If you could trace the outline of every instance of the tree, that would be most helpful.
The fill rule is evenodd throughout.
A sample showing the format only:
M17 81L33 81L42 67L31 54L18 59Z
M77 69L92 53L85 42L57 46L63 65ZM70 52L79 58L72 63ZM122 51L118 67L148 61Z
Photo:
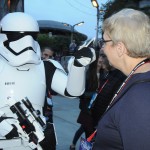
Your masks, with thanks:
M62 53L60 54L64 53L63 54L68 52L68 48L70 43L70 39L69 37L58 35L60 36L54 36L50 37L46 34L39 34L38 37L37 41L39 42L41 48L47 46L51 47L55 52L56 53Z
M8 13L13 12L20 11L24 11L24 0L0 0L0 19Z
M41 48L47 46L48 46L52 47L55 52L58 53L63 53L61 52L67 53L69 51L70 37L71 36L61 36L63 35L49 37L48 34L39 34L38 37L38 39L37 39L39 43ZM79 38L80 37L76 38L76 34L74 38L76 41L77 45L80 45L81 43L81 39Z
M102 19L102 20L109 17L110 16L115 13L124 8L131 8L143 11L144 12L148 15L150 16L150 8L149 6L144 8L140 8L139 3L140 5L141 0L113 0L115 1L110 1L104 5L102 7L103 10L105 10L105 13Z

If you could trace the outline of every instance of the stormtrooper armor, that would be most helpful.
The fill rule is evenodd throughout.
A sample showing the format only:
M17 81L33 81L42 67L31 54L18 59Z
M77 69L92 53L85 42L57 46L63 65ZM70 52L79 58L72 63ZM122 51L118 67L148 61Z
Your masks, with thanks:
M61 65L54 61L50 60L44 64L41 60L40 47L36 39L39 29L38 23L32 17L27 14L20 12L6 14L0 23L1 28L0 39L0 96L0 148L5 150L9 149L14 150L29 150L34 149L43 150L39 143L45 138L43 132L45 128L45 119L42 113L42 108L44 104L44 100L46 91L46 82L50 81L49 85L51 89L60 94L67 97L75 97L80 95L84 92L85 80L85 66L89 64L95 60L95 54L93 49L89 49L89 55L85 57L77 54L76 56L71 58L70 63L69 70L69 74L67 75L61 66ZM46 71L45 65L51 65L53 69ZM46 78L49 77L49 80Z

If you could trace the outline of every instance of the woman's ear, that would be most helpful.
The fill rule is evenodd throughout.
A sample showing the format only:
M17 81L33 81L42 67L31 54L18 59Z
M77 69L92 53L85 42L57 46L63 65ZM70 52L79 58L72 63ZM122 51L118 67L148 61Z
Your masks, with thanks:
M116 46L117 50L117 53L119 57L121 57L125 54L127 53L124 43L120 42L118 42Z

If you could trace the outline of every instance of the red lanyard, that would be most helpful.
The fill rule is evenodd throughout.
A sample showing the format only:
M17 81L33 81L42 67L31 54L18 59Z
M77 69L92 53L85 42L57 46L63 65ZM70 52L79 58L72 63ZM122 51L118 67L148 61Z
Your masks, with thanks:
M136 70L143 65L147 63L150 63L150 59L146 59L144 60L135 66L135 67L130 73L122 84L118 90L115 94L108 106L106 110L108 110L112 104L113 104L116 99L116 98L118 95L123 89L129 80L133 75Z
M100 93L107 83L108 83L109 79L107 79L102 86L97 89L97 93ZM105 79L109 76L109 72L108 72L105 77Z
M102 86L98 89L98 92L99 94L108 82L110 80L107 79Z

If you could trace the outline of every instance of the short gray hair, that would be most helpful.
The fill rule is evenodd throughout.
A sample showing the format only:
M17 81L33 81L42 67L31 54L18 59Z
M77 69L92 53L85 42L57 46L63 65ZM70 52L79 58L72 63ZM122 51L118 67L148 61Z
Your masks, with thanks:
M128 9L126 8L113 15L105 20L104 19L103 27L102 27L104 32L111 38L115 45L118 42L123 42L125 45L128 51L128 55L131 57L137 58L140 57L140 58L145 57L150 57L150 19L147 15L140 11L132 9Z

